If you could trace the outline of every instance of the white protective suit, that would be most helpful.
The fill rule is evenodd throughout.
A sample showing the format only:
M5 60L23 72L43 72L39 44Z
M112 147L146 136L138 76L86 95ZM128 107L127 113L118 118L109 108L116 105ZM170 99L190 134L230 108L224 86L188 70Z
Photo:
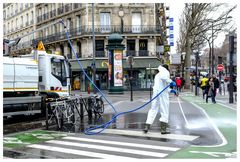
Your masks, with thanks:
M164 91L155 99L152 102L151 108L148 113L146 124L150 124L151 125L153 123L156 116L159 110L160 110L160 114L161 116L159 120L162 122L168 123L169 115L169 94L170 88L169 88ZM168 70L160 65L158 68L159 72L156 75L154 79L153 93L153 97L154 97L160 92L168 85L173 81L170 78L170 74Z

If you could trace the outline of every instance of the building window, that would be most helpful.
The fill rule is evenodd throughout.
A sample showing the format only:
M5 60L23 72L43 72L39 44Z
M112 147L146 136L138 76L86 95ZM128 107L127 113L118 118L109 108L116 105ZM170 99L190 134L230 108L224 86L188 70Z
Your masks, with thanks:
M72 29L72 25L73 25L70 17L69 19L68 17L67 22L67 27L70 29Z
M11 5L11 17L14 13L13 8L13 5Z
M101 32L110 32L111 30L111 24L110 17L110 13L100 13L100 18L101 28Z
M140 33L141 31L141 13L132 13L132 32L135 33Z
M80 31L81 33L81 16L79 14L77 17L77 21L76 25L78 26L76 26L78 34Z
M23 27L23 16L21 16L21 27Z
M77 54L77 55L80 59L82 56L81 50L83 49L81 49L82 45L81 47L81 42L77 42L78 53Z
M6 11L4 10L3 15L4 21L6 18Z
M16 18L16 23L15 28L18 29L18 18Z
M8 21L7 29L7 33L10 32L10 23Z
M3 32L5 36L6 33L6 27L4 23L3 28Z
M8 18L10 14L10 10L8 6L7 11L7 18Z
M31 11L31 24L33 24L34 18L34 13L35 12Z
M127 40L127 47L126 56L136 56L136 55L135 52L136 54L135 47L135 40Z
M13 31L13 19L11 22L11 31Z
M21 12L23 9L23 3L21 3L20 10Z
M98 57L104 57L105 56L104 51L104 40L97 40L95 41L96 47L96 52L95 56Z
M29 16L27 12L26 17L26 26L30 25L29 24Z
M139 56L148 56L148 40L146 39L142 39L144 40L139 40Z

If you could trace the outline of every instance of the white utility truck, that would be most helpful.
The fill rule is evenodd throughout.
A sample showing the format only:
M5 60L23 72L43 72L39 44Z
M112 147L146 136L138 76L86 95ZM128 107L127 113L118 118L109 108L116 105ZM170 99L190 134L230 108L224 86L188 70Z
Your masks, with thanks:
M61 55L51 54L46 53L46 51L40 51L36 50L34 54L27 57L3 57L3 96L4 116L7 117L15 115L25 114L29 114L44 113L44 106L46 98L58 98L65 97L70 95L70 65L68 61L65 57Z

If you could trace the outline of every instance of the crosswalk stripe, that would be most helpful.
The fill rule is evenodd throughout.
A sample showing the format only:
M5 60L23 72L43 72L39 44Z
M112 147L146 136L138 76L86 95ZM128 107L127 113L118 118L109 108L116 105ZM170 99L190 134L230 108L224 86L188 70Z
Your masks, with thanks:
M119 158L124 159L122 158L127 159L137 159L135 158L127 157L115 155L111 155L102 153L94 153L94 152L78 150L65 148L60 147L48 146L38 144L35 144L27 146L28 147L37 149L41 149L46 150L59 152L73 154L77 155L93 157L97 158L110 159L114 159Z
M124 142L120 142L107 140L91 139L84 138L78 137L73 137L67 136L69 137L63 137L63 139L79 141L90 142L92 142L106 144L111 144L123 146L127 146L143 148L148 149L150 149L165 150L170 151L176 151L180 149L180 148L175 147L159 146L143 144L132 143Z
M72 146L87 148L96 149L107 151L111 151L124 153L133 154L149 156L158 157L162 158L163 157L167 156L169 154L155 152L145 151L132 149L122 148L118 148L109 146L105 146L90 144L83 144L71 142L61 141L53 140L49 140L51 141L46 141L47 143L63 145Z
M172 134L164 134L164 135L159 132L160 133L156 132L150 132L146 133L146 134L141 131L124 130L112 129L107 129L102 132L102 133L109 134L125 135L130 136L147 137L157 138L161 138L177 140L190 141L192 141L199 137L199 136L188 135ZM91 132L97 132L100 130L94 130Z

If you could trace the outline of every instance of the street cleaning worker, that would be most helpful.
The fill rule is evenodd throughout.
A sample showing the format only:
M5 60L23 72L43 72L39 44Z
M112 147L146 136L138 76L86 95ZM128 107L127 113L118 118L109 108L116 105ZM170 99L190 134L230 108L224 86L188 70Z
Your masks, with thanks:
M159 120L160 120L160 128L161 134L167 134L171 133L167 130L167 128L169 120L169 92L171 93L175 93L176 96L177 94L178 93L174 90L169 88L165 91L162 92L157 98L152 101L152 104L150 110L149 110L146 122L145 127L143 131L145 133L147 133L150 127L150 126L154 121L156 116L160 109L160 114L161 116ZM153 97L157 95L166 87L170 84L170 86L176 86L176 83L171 80L170 78L170 74L168 70L168 66L166 65L161 66L161 64L158 68L158 72L159 71L156 75L154 79L153 93Z

